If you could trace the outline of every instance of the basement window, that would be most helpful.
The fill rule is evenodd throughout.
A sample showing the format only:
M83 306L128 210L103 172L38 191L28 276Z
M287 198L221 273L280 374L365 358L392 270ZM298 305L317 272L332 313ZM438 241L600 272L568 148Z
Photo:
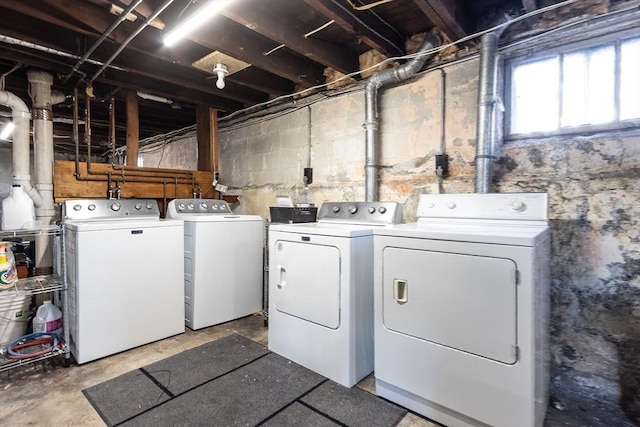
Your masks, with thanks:
M640 126L640 46L640 35L611 41L593 46L574 48L543 57L514 60L507 64L508 100L507 135L514 137L521 136L537 136L622 129Z

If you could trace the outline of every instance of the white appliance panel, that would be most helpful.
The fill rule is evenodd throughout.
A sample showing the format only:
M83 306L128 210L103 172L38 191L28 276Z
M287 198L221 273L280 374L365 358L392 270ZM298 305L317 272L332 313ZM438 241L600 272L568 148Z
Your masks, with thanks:
M275 252L270 255L274 257L275 275L275 288L271 296L274 300L276 310L331 329L337 329L340 325L341 256L338 247L324 245L281 240L276 240L275 245Z
M487 425L510 427L516 425L524 427L542 427L548 396L548 362L541 362L549 356L546 341L547 328L549 240L545 238L534 247L482 244L448 240L430 240L430 233L415 233L411 238L379 235L376 229L374 241L375 372L376 380L376 394L406 407L450 427ZM519 277L516 306L517 320L518 354L517 363L510 365L397 332L386 327L383 322L383 255L387 248L405 248L417 251L428 251L512 260L518 267ZM379 230L386 234L391 230Z
M371 230L368 236L351 238L338 238L334 236L299 234L281 230L275 231L270 226L269 235L269 338L269 349L346 387L351 387L373 371L373 238ZM281 311L276 308L276 301L278 277L277 262L283 265L290 265L289 259L281 255L276 259L277 250L276 245L280 242L305 246L299 250L307 253L307 247L313 246L322 248L321 254L328 254L335 264L336 256L340 261L339 276L333 280L334 284L324 283L325 288L335 289L335 282L339 283L339 327L333 329ZM296 267L301 275L305 272L304 268L308 267L327 277L325 269L332 268L325 258L311 258L295 253L296 259L305 264ZM330 248L335 248L340 255L335 254Z
M259 216L228 217L225 221L197 221L185 220L185 289L186 325L193 329L198 329L232 320L258 312L262 307L263 248L264 222ZM223 215L210 215L211 218L223 218Z
M382 313L384 326L396 332L508 364L516 363L516 264L510 259L392 247L386 247L383 251Z
M133 221L112 221L107 230L101 230L98 223L69 224L70 235L68 252L72 274L70 282L70 304L72 351L78 363L83 363L177 334L184 332L183 279L183 227L180 221Z

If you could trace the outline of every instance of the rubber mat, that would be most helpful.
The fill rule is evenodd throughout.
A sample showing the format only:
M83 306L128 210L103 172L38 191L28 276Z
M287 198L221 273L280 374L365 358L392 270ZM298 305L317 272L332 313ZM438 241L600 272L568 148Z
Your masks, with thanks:
M263 346L239 335L234 334L117 377L82 391L109 426L189 426L198 425L225 426L230 425L301 426L394 426L406 414L406 410L367 392L356 388L349 389L328 380L320 375L269 351Z

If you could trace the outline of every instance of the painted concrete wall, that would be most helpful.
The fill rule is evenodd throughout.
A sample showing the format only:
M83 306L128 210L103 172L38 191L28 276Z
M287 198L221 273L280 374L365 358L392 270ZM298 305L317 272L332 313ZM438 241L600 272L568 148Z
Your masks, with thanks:
M574 424L578 420L589 426L599 419L617 425L631 425L638 422L640 414L640 240L638 236L640 211L640 185L638 181L640 166L640 129L615 136L570 137L540 141L513 141L502 145L494 179L496 192L548 192L550 199L549 215L552 232L551 284L552 316L551 323L552 409ZM305 107L282 116L238 128L221 130L220 161L221 183L243 190L239 212L268 216L268 207L275 204L275 194L288 194L296 201L304 201L302 175L310 154L315 180L309 187L308 198L319 206L323 201L364 200L364 94L360 91L310 105L311 135L309 140L309 109ZM418 194L438 191L434 156L440 152L440 71L433 71L415 78L408 84L383 90L381 101L381 199L398 201L403 204L405 221L414 221ZM445 147L451 160L450 175L443 183L443 191L448 193L473 191L478 60L445 68L446 94Z

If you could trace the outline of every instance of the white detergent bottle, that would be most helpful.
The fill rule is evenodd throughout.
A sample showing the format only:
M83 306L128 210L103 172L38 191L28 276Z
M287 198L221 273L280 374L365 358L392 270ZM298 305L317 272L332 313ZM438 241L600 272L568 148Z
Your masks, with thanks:
M52 304L51 300L45 300L41 306L39 307L33 320L33 333L56 333L60 335L62 332L62 314L59 308Z
M8 230L28 228L33 228L35 221L35 211L34 204L29 196L19 184L13 184L11 194L2 201L2 208L1 229Z
M0 242L0 289L4 289L13 287L18 278L14 256L11 250L11 243L7 242Z

